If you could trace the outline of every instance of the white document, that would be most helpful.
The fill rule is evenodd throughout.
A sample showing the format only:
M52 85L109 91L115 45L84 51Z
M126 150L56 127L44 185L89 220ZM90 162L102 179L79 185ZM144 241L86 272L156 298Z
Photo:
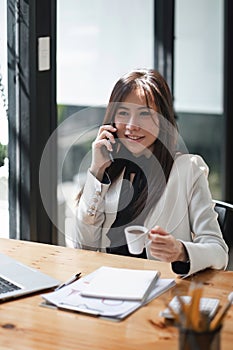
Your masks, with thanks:
M102 298L140 301L141 303L148 294L153 283L159 278L160 274L158 271L150 270L139 270L119 268L109 267L103 266L97 270L95 275L88 286L81 293L82 296L89 297Z
M175 285L176 283L174 279L158 279L152 283L151 291L143 303L138 301L131 301L118 299L96 298L82 296L81 293L85 290L95 277L98 271L98 269L92 273L55 292L43 294L42 297L46 302L41 304L44 306L54 306L60 309L70 310L88 314L103 317L114 320L121 320L139 308L152 300Z

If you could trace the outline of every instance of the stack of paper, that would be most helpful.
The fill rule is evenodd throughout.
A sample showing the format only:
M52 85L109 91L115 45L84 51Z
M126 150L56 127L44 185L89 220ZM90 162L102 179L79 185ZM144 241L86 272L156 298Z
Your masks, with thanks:
M159 278L160 274L158 271L148 270L139 270L121 269L103 266L92 273L55 292L44 294L42 296L46 305L52 305L62 309L77 311L116 320L121 320L134 311L175 285L175 279L163 279Z

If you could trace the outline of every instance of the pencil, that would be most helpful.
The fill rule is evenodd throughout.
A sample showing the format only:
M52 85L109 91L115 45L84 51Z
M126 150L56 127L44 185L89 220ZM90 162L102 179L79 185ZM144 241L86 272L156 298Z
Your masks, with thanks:
M197 331L201 331L199 324L200 322L200 300L202 295L203 287L199 285L192 291L192 299L190 307L190 315L192 328Z
M232 304L231 300L230 302L229 300L224 306L216 315L212 321L210 323L210 330L213 330L218 328L222 322L222 321L226 314Z

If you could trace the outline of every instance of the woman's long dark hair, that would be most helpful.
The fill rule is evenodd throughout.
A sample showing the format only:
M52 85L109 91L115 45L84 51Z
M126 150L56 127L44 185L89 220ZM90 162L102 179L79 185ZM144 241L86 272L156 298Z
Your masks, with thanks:
M116 112L120 103L124 101L130 93L136 89L140 89L144 95L147 102L148 107L151 108L151 102L155 105L159 121L159 134L154 144L153 151L153 157L157 162L151 162L146 175L148 184L142 192L134 206L134 218L138 216L142 211L145 206L146 215L149 211L152 205L154 206L161 196L167 183L174 160L176 151L177 135L177 127L174 114L172 96L169 88L165 80L157 71L150 69L138 69L128 73L118 80L113 89L110 98L107 108L103 124L109 124L114 122ZM111 181L115 181L124 168L125 164L126 163L119 158L107 168ZM157 169L159 164L160 171Z

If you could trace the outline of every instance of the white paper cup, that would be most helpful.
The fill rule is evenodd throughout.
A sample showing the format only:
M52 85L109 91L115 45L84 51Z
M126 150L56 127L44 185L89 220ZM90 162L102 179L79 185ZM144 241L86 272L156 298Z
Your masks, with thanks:
M125 234L128 247L130 253L133 254L140 254L142 253L147 241L148 235L148 229L144 226L134 225L136 226L130 226L125 228Z

